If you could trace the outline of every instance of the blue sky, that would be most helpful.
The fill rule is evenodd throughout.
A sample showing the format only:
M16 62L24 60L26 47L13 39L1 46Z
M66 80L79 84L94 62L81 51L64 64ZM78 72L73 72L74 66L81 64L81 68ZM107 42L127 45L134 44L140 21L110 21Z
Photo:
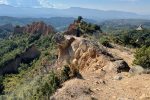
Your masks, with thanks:
M118 10L125 11L134 12L142 14L150 14L150 0L0 0L0 4L5 4L14 6L27 7L44 7L51 8L51 7L56 8L63 9L61 8L77 7L90 8L104 10Z

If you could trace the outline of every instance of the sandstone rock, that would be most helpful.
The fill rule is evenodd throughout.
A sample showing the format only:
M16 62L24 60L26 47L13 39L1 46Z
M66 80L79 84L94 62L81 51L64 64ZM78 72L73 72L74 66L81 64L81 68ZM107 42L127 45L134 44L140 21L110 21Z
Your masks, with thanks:
M71 67L76 67L73 69L76 69L78 67L79 70L88 70L95 71L99 69L102 69L105 65L106 69L108 69L113 70L118 73L125 71L128 72L130 68L129 67L125 61L116 59L107 52L102 45L99 44L95 41L93 41L78 37L66 35L63 36L62 34L56 34L54 37L55 41L56 40L58 47L58 62L62 63L60 64L61 66L65 63L66 65L66 61ZM110 60L113 59L114 59L114 61Z
M144 72L144 68L140 67L142 66L137 65L136 66L132 66L129 72L133 74L142 74Z
M82 36L91 35L95 37L95 38L99 38L101 35L105 35L102 31L100 26L98 25L93 25L95 26L93 31L93 27L91 30L91 24L89 23L85 23L87 22L75 20L72 24L70 24L68 28L65 32L65 35L72 35L76 36L80 35L78 36L84 35Z
M104 70L108 72L113 71L111 72L118 73L125 72L129 72L130 68L127 63L123 60L117 60L113 62L109 62L107 65L103 67L103 71Z
M52 96L51 95L50 100L57 100Z
M40 34L47 35L53 33L55 33L55 31L53 27L49 25L50 26L47 25L43 22L34 22L30 25L29 25L21 27L17 27L14 29L14 33L24 33L35 34L39 33Z
M98 100L96 97L92 96L91 95L91 100Z
M26 26L23 32L26 33L35 34L36 33L40 33L44 35L47 35L51 33L55 33L54 28L53 27L49 25L50 26L47 25L43 22L34 22L30 25Z
M145 95L147 94L143 94L138 98L141 100L150 100L150 96Z
M129 98L119 98L116 100L133 100L135 99Z
M64 33L67 35L76 35L78 31L81 33L79 34L83 34L80 30L77 30L78 26L77 28L77 23L75 22L72 24L70 24L66 32Z
M114 80L121 80L122 78L122 76L118 75L117 74L114 78Z
M118 73L123 72L129 72L130 68L127 63L123 60L119 60L115 61L115 67L114 68Z

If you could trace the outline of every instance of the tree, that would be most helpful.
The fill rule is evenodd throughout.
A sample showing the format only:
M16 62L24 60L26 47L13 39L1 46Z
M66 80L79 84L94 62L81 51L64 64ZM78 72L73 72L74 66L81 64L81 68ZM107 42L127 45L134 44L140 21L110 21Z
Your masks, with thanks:
M82 16L78 16L78 17L77 21L80 22L82 22L80 21L84 18Z

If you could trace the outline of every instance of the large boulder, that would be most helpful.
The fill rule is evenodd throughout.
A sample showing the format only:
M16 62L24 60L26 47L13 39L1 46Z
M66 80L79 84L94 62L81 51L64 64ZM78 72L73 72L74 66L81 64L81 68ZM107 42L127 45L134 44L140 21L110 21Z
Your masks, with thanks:
M141 74L147 71L142 67L138 65L134 65L136 66L132 66L129 72L132 74Z
M123 60L117 60L119 61L115 61L115 67L114 67L118 73L123 72L129 72L130 68L127 63Z
M123 72L129 72L130 68L127 63L123 60L119 60L121 59L115 61L113 62L109 62L104 68L103 66L103 70L107 71L108 72L120 73Z

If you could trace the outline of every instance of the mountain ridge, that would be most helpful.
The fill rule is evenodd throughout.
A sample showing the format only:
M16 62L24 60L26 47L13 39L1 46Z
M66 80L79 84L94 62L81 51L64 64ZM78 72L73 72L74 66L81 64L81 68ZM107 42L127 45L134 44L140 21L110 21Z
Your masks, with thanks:
M109 11L95 9L85 8L76 7L72 7L64 9L52 8L37 8L21 7L16 7L8 5L3 5L5 4L1 5L0 6L0 12L1 12L0 16L4 16L21 17L33 17L38 18L45 17L43 18L54 17L76 17L80 15L84 17L84 18L100 20L101 19L127 19L131 18L136 19L149 19L149 15L142 15L135 13L123 11L107 10ZM5 8L5 13L4 11Z

